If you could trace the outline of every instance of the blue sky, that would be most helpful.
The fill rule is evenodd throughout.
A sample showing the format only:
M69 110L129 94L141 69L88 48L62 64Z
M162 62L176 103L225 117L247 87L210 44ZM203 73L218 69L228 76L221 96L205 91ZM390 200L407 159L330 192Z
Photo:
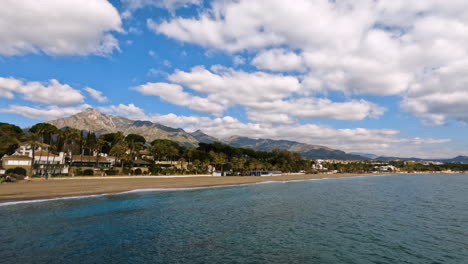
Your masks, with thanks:
M49 0L34 8L30 1L8 0L0 14L0 121L25 126L70 115L89 107L134 119L144 119L190 130L201 129L208 134L221 138L237 135L261 138L286 139L327 146L344 150L373 153L383 155L430 157L437 158L468 154L468 142L465 138L468 118L468 69L468 5L458 1L451 3L436 0L409 4L404 1L351 1L299 0L292 5L286 1L174 0L72 0L59 3ZM447 32L445 28L455 28L454 33Z

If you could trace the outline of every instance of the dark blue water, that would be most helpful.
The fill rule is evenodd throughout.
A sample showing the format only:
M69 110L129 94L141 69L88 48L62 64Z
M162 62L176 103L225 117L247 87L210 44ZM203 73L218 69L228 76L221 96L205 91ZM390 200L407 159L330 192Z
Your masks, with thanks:
M392 176L369 177L266 184L213 189L174 192L118 195L75 200L66 200L0 207L0 263L212 263L435 263L468 263L468 175L396 175Z

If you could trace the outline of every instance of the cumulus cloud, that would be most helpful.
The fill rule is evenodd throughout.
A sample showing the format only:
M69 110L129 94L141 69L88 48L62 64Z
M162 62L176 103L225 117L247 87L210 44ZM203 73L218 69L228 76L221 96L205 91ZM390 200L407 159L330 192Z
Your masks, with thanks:
M464 60L435 70L426 72L424 75L420 76L420 81L412 85L409 90L402 103L402 108L417 115L429 124L436 125L443 125L450 116L468 124L468 113L467 109L468 101L468 60Z
M26 82L11 77L7 78L0 77L0 96L12 99L15 93L18 93L22 94L23 99L33 102L37 102L46 104L65 105L71 105L81 103L84 101L84 97L79 90L77 90L66 84L61 84L58 80L52 79L47 82Z
M245 107L250 120L257 121L279 123L292 123L296 117L303 118L324 118L342 120L360 120L370 117L378 117L382 115L385 109L364 100L352 100L344 102L334 102L328 99L305 97L301 94L302 85L297 77L278 74L271 74L263 72L245 72L219 66L215 66L210 70L200 66L192 68L191 72L186 72L178 70L169 76L168 80L174 83L149 83L133 88L145 95L158 96L162 99L171 103L188 107L197 111L219 116L230 107L238 105ZM292 98L293 94L300 98L296 99ZM184 87L192 92L185 91ZM265 118L259 118L263 114ZM193 92L200 95L193 95Z
M148 118L144 112L144 110L138 107L133 104L126 105L124 104L120 104L118 105L113 105L105 107L99 107L98 109L101 111L105 113L109 113L118 115L126 117L135 120L147 120Z
M1 109L0 108L0 112L4 113L8 113L20 115L29 118L43 121L47 121L65 117L76 114L86 109L92 107L86 103L81 105L68 107L63 107L52 105L45 107L34 107L19 105L12 105L7 108Z
M18 55L43 52L49 55L85 55L92 54L105 55L119 49L118 41L111 32L121 32L121 19L117 10L106 0L69 0L65 1L47 0L36 1L32 0L4 0L0 9L0 55Z
M435 124L442 124L449 118L465 121L464 109L457 107L463 103L455 99L465 94L466 88L457 84L463 78L463 74L440 74L437 70L457 67L468 55L468 2L460 0L448 1L433 0L421 1L387 0L380 1L366 0L352 1L298 0L292 5L286 1L241 0L237 1L221 0L212 2L210 8L201 10L196 17L173 17L167 20L156 22L152 20L147 21L148 27L155 32L183 42L194 43L210 49L222 50L232 54L247 51L257 53L251 63L260 69L282 72L293 71L305 71L302 79L303 89L313 93L324 94L331 91L354 95L398 96L403 99L401 108ZM424 97L414 98L415 89L424 91ZM445 79L434 88L434 78ZM427 73L435 70L435 77ZM447 82L454 86L447 88Z
M173 11L178 8L185 7L187 7L191 5L200 5L202 2L202 0L121 0L128 8L132 10L144 7L145 6L154 6L156 7L168 9L168 10Z
M96 100L101 103L107 102L108 100L109 99L105 96L104 96L102 92L91 88L89 87L84 88L84 89L90 96Z
M208 99L197 96L193 96L183 90L183 87L177 84L161 83L149 83L136 87L134 89L145 95L159 96L162 99L171 103L178 105L187 106L194 110L219 115L223 112L224 108L222 105L212 101Z
M275 71L301 71L305 69L305 65L302 57L292 52L282 49L271 49L273 50L262 51L253 59L251 63L259 69L263 69Z
M272 117L276 115L279 121L285 118L285 112L289 116L308 118L325 118L339 120L348 120L355 121L362 120L368 117L373 118L381 117L386 109L364 100L358 101L354 100L346 102L334 102L327 99L305 98L284 101L264 102L253 105L249 107L252 111L248 112L250 120L260 122L262 114L271 116ZM252 119L250 118L256 115L256 118ZM286 119L290 122L294 119Z

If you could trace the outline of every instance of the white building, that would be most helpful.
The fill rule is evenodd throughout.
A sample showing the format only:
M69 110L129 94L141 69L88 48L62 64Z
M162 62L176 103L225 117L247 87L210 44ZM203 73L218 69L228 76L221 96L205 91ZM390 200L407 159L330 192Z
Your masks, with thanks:
M68 167L65 161L65 153L61 152L57 155L49 152L50 146L36 141L34 149L34 159L33 164L35 164L35 169L33 173L35 175L43 175L47 173L52 174L68 174ZM19 147L15 152L13 156L24 156L28 157L33 158L33 147L29 144L24 144Z

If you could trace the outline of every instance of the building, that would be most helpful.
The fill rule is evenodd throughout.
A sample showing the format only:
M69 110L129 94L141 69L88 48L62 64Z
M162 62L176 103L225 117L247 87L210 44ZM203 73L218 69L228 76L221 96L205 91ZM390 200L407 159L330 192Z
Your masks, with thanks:
M250 171L246 174L249 176L278 176L282 175L282 172L280 171Z
M112 156L105 156L106 160L111 163L111 166L114 166L118 161L116 157Z
M112 161L106 158L108 157L97 156L77 155L73 155L71 161L71 166L78 167L87 167L91 168L98 167L104 167L108 168L112 167Z
M32 144L22 144L24 145L20 145L18 149L16 149L15 154L20 155L32 157L32 151L33 149ZM35 142L34 145L34 149L36 152L39 151L44 151L49 152L50 145L39 142Z
M5 155L2 159L2 167L3 167L5 171L9 169L20 167L20 168L24 168L26 171L26 176L32 176L32 158L28 156L24 155L18 155L14 154L12 155Z
M4 175L6 173L6 169L4 169L0 164L0 175Z
M34 168L30 168L31 172L31 175L38 175L42 176L48 174L56 175L59 174L68 174L68 167L65 161L65 153L62 152L57 155L50 152L50 145L45 144L40 142L34 142L34 152L31 144L26 144L20 145L18 149L15 151L14 155L19 156L26 156L32 159L34 155Z
M387 166L376 166L375 169L376 169L383 172L390 172L394 171L392 172L400 171L400 169L394 166L390 165L385 165Z
M62 151L58 155L42 150L38 151L35 151L34 156L35 171L35 175L43 175L50 174L54 175L61 174L68 174L68 167L65 163L65 155Z
M132 162L132 170L135 174L135 171L139 169L142 173L148 173L151 165L151 163L144 160L138 159L137 159Z

